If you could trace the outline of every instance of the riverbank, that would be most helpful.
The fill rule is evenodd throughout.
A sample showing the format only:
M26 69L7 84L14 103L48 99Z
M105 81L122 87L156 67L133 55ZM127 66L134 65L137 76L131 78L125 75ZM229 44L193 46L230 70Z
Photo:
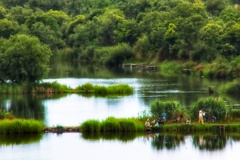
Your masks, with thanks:
M154 126L150 131L151 132L173 132L177 133L186 132L190 133L203 132L214 132L218 133L235 132L239 132L240 130L240 123L225 124L219 123L214 124L209 123L203 124L196 123L188 124L183 123L179 124L178 123L176 124L166 124L158 126ZM58 126L54 127L46 127L43 129L43 133L61 133L78 132L80 132L78 133L85 132L81 130L81 126ZM149 132L149 130L144 130L147 132ZM107 131L110 132L116 132L114 131Z

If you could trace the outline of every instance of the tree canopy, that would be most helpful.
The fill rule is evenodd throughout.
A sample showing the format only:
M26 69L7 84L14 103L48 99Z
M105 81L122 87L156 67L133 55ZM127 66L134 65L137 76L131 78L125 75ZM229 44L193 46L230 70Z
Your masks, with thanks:
M33 82L40 80L48 73L49 69L49 62L51 54L51 51L47 45L41 44L38 38L25 35L18 34L18 35L11 36L8 40L2 40L2 45L0 49L0 76L2 81L9 80L14 83Z
M54 54L63 53L67 52L69 56L80 62L92 62L106 65L117 66L121 63L131 60L142 62L159 62L165 60L192 61L199 63L213 63L219 57L226 59L231 62L240 55L239 41L240 21L240 8L237 1L227 0L143 0L70 0L10 0L2 0L0 3L0 35L7 43L13 43L12 37L19 37L16 35L25 35L33 38L37 38L43 46L47 45ZM127 54L123 53L126 48L131 56L126 56ZM232 66L232 74L236 66ZM118 47L122 45L127 47ZM118 53L115 53L117 47ZM119 62L118 57L121 57Z

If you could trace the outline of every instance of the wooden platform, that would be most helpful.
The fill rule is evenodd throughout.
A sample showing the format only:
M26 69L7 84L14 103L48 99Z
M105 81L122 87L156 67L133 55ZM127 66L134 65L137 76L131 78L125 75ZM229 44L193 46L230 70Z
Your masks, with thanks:
M157 71L157 66L153 65L141 64L134 64L130 63L128 64L122 64L122 68L127 68L131 70L131 71L134 70L149 71Z

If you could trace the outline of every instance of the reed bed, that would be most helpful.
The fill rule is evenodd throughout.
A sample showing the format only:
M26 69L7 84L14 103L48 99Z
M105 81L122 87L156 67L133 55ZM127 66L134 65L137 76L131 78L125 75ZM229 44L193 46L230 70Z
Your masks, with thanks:
M102 121L94 120L88 120L84 122L80 125L80 131L85 132L97 133L101 132L105 133L110 132L115 132L113 133L120 132L139 132L144 131L144 123L143 123L138 120L134 118L120 118L108 117L108 118Z
M109 86L104 86L92 85L91 83L87 83L85 84L81 85L83 86L78 86L75 90L75 92L80 93L93 93L97 95L109 95L109 94L113 95L117 94L122 95L132 94L133 92L133 87L128 86L130 85L125 84L121 84Z
M4 134L2 135L9 134L18 134L35 133L41 133L43 132L44 124L41 122L36 120L30 119L31 120L21 119L14 119L12 120L6 119L0 121L0 134Z
M44 83L21 84L1 84L0 87L0 94L13 94L32 93L48 94L57 93L83 93L81 94L87 93L91 93L95 95L117 95L125 95L132 94L134 90L133 89L133 88L126 84L121 84L108 86L104 86L92 85L91 83L87 83L82 85L75 88L71 88L65 85L62 85L56 82L46 82Z

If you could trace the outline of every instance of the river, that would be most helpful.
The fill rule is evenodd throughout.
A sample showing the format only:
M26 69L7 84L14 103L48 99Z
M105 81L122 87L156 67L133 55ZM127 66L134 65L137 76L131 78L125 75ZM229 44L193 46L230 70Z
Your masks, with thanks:
M48 126L55 126L59 125L66 126L76 126L88 119L104 119L110 116L119 117L136 117L144 112L148 113L152 102L156 100L174 100L178 101L184 106L189 107L200 98L212 96L222 96L218 94L210 95L208 92L208 86L217 86L223 82L219 81L209 81L202 77L193 77L184 75L172 76L164 76L158 73L120 70L110 70L103 67L90 66L86 67L78 64L65 63L54 66L48 78L44 79L43 82L51 82L56 81L61 84L64 84L73 88L88 82L94 84L108 86L108 85L124 83L134 87L134 94L127 96L119 96L103 97L75 94L49 95L2 95L0 99L0 107L11 112L18 117L25 118L34 118L42 121ZM226 159L231 155L237 155L240 145L239 141L233 141L233 138L224 135L226 140L223 148L211 150L196 147L196 143L193 143L194 135L189 135L181 137L182 141L177 142L177 146L168 148L167 142L163 141L160 149L154 145L157 136L133 136L131 140L119 140L118 138L109 140L109 137L94 139L85 139L81 133L65 133L60 135L54 134L46 134L30 139L21 137L8 139L8 137L0 137L1 142L0 147L0 157L5 160L12 159L10 160L32 159L36 160L65 159L98 159L102 160L111 159L172 159L176 158L181 159L213 159L220 160ZM228 103L239 103L239 100L233 97L227 97Z

